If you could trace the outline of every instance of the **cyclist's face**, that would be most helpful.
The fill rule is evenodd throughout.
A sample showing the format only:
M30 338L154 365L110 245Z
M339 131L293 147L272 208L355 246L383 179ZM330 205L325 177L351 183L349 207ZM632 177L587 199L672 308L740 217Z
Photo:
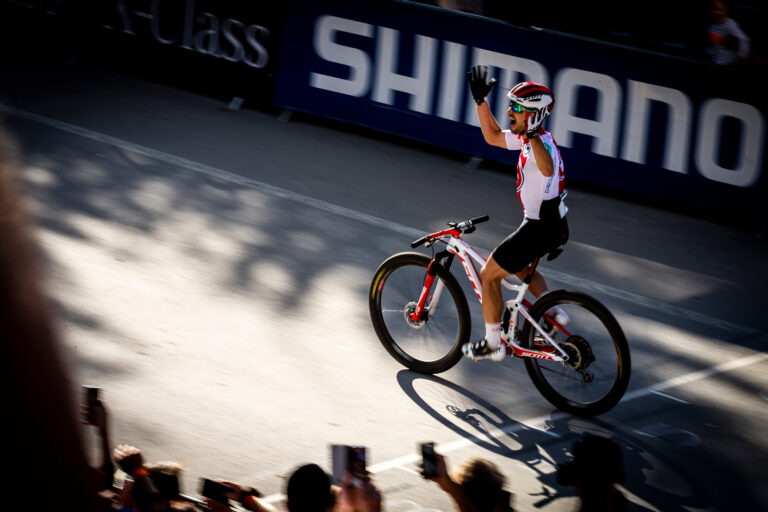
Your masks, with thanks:
M517 134L522 134L525 130L525 112L515 112L511 107L507 109L507 114L510 120L510 129L512 133Z

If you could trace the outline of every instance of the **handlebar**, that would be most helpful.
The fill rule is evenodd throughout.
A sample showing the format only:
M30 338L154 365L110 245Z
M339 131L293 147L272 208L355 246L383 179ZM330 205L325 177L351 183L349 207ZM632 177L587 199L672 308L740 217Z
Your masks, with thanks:
M445 230L427 235L411 243L411 247L415 248L425 244L433 242L437 238L441 236L452 234L470 233L475 230L475 225L489 220L490 218L487 214L479 217L467 220L459 223L449 222L448 225L452 229Z
M475 225L487 221L491 218L487 215L483 215L483 216L468 220L461 223L456 226L458 228L471 228Z

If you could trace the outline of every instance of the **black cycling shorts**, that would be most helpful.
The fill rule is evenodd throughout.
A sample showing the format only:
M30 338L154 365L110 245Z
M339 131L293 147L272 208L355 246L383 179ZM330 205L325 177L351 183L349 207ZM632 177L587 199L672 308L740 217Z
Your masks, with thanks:
M490 254L499 265L510 273L515 273L524 269L536 259L564 245L568 240L569 236L568 225L565 217L543 220L525 219L515 232L510 235Z

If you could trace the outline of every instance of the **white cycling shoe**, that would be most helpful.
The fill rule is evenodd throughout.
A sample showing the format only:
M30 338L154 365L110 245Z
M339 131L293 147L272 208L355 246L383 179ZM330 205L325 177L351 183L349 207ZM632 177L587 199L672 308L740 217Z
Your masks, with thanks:
M554 306L547 311L546 315L553 319L558 324L562 327L565 327L570 324L570 317L558 306ZM559 331L557 327L545 320L542 326L550 337L554 336Z
M502 361L506 356L506 348L502 342L495 350L490 347L485 339L482 339L476 342L471 342L465 343L462 347L462 351L465 356L475 361L482 359L490 359L494 361Z

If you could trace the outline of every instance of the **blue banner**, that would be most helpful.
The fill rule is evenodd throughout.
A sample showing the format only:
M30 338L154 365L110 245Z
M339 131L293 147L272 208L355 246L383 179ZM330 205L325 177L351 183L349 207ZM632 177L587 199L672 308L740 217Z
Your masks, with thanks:
M550 85L556 95L555 111L545 125L561 148L567 177L715 212L752 215L759 191L764 190L765 86L751 73L545 31L515 27L503 22L407 2L372 0L366 2L287 0L274 99L279 106L338 119L405 136L499 162L516 163L518 152L491 147L483 141L465 73L474 64L489 64L499 84L489 102L499 124L507 128L505 90L525 79Z

